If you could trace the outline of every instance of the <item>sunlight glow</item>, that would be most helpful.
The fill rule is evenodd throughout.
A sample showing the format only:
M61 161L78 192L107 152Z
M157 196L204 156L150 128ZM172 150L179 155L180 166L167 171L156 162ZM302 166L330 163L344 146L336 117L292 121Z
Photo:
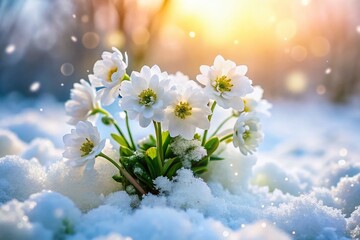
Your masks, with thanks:
M228 40L233 34L234 27L231 23L235 22L235 18L236 14L239 10L239 6L238 1L232 0L225 1L217 0L176 0L173 4L173 12L176 12L177 17L186 26L192 26L194 29L185 29L191 32L198 33L201 35L211 43L222 43Z
M285 82L287 89L291 92L295 94L298 94L304 92L306 89L308 84L308 80L306 76L303 72L299 71L293 71L286 77Z

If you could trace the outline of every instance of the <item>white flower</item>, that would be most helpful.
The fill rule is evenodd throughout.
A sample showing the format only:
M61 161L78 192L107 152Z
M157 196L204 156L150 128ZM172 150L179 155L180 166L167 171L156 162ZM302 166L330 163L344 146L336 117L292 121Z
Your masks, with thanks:
M142 67L141 72L132 72L130 79L132 81L122 81L120 94L122 97L120 100L120 106L123 110L128 112L130 119L138 119L141 127L146 127L153 121L160 122L164 120L164 109L169 105L172 98L172 92L169 87L170 81L166 72L161 72L160 68L156 65L151 68L147 66Z
M98 92L98 99L101 99L102 105L109 105L115 101L118 98L120 85L126 73L127 63L127 55L125 55L126 60L125 61L121 52L117 49L113 47L112 50L115 51L111 53L106 51L102 53L102 60L98 60L95 64L93 69L94 73L93 75L89 75L89 79L91 83L94 87L103 87Z
M271 115L269 111L269 109L273 106L266 100L262 99L264 90L259 86L254 86L254 90L252 93L248 94L244 97L243 96L244 106L245 104L244 111L247 112L255 112L263 114L267 116Z
M239 148L242 154L246 155L251 154L255 151L263 139L263 133L261 127L260 122L255 113L249 113L243 112L245 113L241 113L235 124L234 128L233 141L234 146Z
M64 135L63 139L65 146L65 150L63 153L63 157L69 159L69 163L74 166L81 166L86 164L86 168L89 169L93 168L95 161L95 157L101 152L105 145L106 140L100 141L100 137L97 128L93 126L90 122L86 121L81 121L76 124L76 128L71 130L71 133Z
M252 82L249 78L245 76L248 68L244 65L238 66L233 62L229 60L225 60L222 56L219 55L215 58L213 66L201 65L200 70L201 74L197 76L197 80L202 84L205 85L205 90L209 95L210 99L216 100L217 104L225 109L232 108L241 112L244 108L244 104L241 98L247 94L253 91L252 85L251 87Z
M171 137L179 136L179 135L188 140L192 140L195 133L197 127L205 130L210 128L210 123L207 116L211 114L211 110L208 105L209 101L208 97L200 89L189 86L183 89L178 89L177 94L175 95L171 104L165 111L164 129L169 131Z
M201 88L199 84L196 82L192 80L186 75L179 71L175 73L177 74L172 74L168 76L171 78L171 85L174 86L178 89L186 87L190 85L191 86L194 88Z
M100 106L96 100L96 92L95 88L90 85L87 81L81 79L79 83L75 83L73 89L71 89L71 95L70 93L71 100L68 100L65 104L65 108L66 114L71 117L68 121L69 124L74 125L81 121L86 121L90 116L91 111Z

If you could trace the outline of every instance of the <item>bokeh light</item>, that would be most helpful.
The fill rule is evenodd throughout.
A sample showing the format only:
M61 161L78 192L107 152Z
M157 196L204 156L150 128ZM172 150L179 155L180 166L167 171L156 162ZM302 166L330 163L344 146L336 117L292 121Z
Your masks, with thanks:
M34 82L30 85L29 90L32 92L37 92L40 88L41 85L40 82L36 81L37 82Z
M89 49L93 49L97 47L99 44L100 39L98 34L94 32L88 32L84 34L82 38L82 42L85 47Z
M322 57L326 56L329 53L330 49L330 45L329 40L321 36L317 36L313 38L312 37L310 44L310 48L313 55L317 57Z
M60 69L61 73L65 76L71 76L73 74L74 70L74 66L70 63L66 63L62 64Z
M295 21L291 19L287 19L279 21L276 27L276 33L279 40L288 40L292 39L295 35L297 30L297 27Z
M5 50L6 53L8 54L12 54L15 50L16 48L14 44L11 44L7 46Z
M41 1L31 4L27 2L15 4L13 11L6 11L6 21L0 25L4 26L1 35L7 37L1 42L3 51L8 57L2 70L4 76L3 84L13 89L17 86L13 80L17 75L18 64L25 64L33 59L40 59L52 65L45 72L41 63L26 70L29 80L23 81L25 94L31 82L53 78L53 84L42 84L42 91L47 88L57 95L59 85L65 78L72 83L88 74L86 70L91 68L91 64L102 51L116 47L121 51L127 52L130 60L129 70L138 70L144 64L157 64L166 71L173 73L179 70L194 79L199 72L199 66L205 63L209 64L216 55L220 54L240 64L247 64L249 68L249 76L255 83L264 86L267 97L295 97L304 96L308 93L329 98L336 101L348 99L347 95L360 93L360 68L356 65L360 60L360 2L353 0L340 1L334 0L325 1L297 0L281 2L277 0L183 0L83 1L55 0L53 1ZM311 81L291 80L294 68L311 77ZM69 61L76 70L71 73L59 71L59 66ZM66 84L61 93L64 99L71 84ZM49 8L59 10L49 15ZM320 86L324 86L327 94L318 94L324 92ZM331 72L324 70L331 67ZM17 12L15 6L21 10Z
M291 51L291 56L295 61L299 62L304 61L307 56L307 51L305 47L298 45L294 47L293 47Z
M308 83L308 81L307 76L302 72L297 70L292 72L286 77L285 82L286 86L289 91L295 94L299 94L305 91L307 87Z

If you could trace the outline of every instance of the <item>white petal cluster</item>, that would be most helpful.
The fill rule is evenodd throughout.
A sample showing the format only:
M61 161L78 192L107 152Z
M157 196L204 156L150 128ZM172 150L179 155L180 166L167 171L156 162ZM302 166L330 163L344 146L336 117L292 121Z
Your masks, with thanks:
M244 65L238 66L233 62L229 60L225 60L222 56L218 55L214 61L213 66L201 65L200 70L201 74L196 77L198 81L205 86L205 92L209 95L210 99L215 100L218 104L220 106L226 109L231 108L238 111L243 111L244 105L242 98L247 94L251 93L253 91L252 82L249 78L245 76L248 68Z
M94 87L90 85L87 81L81 79L79 83L75 83L70 95L71 99L65 103L65 110L67 115L71 117L67 122L72 125L76 125L80 121L85 121L88 119L90 112L100 106L96 99L96 91Z
M126 69L128 65L127 60L127 56L125 55L126 60L124 62L124 58L122 54L118 49L113 47L113 52L108 52L106 51L102 53L102 60L98 60L95 64L93 69L94 73L93 75L89 75L89 79L91 83L94 87L102 87L98 92L98 99L101 99L101 103L106 106L111 104L118 98L119 94L119 89L122 81L126 73Z
M196 128L205 129L203 130L209 129L210 123L208 119L208 115L212 113L208 105L209 99L200 88L193 88L190 84L186 86L186 83L184 83L184 87L178 87L175 95L169 107L165 109L165 114L164 129L169 131L171 137L179 136L179 135L186 139L190 140L193 139L196 129Z
M234 146L239 148L242 154L246 155L251 154L256 151L257 148L263 139L263 134L259 119L258 118L255 113L249 113L243 112L239 117L236 122L234 127L233 142Z
M151 68L147 66L142 67L141 72L132 72L131 77L131 81L122 81L120 94L122 98L119 103L121 108L125 111L127 111L130 119L138 119L141 127L146 127L153 121L160 122L164 120L165 113L164 109L168 106L173 98L172 92L170 88L170 80L166 72L161 72L160 68L156 64Z
M266 116L270 116L271 115L269 111L269 110L272 106L268 101L263 99L263 94L264 90L259 86L254 86L254 90L252 93L248 94L244 97L243 96L244 106L245 104L244 111L247 112L256 112L262 114Z
M101 152L105 145L105 140L100 140L100 136L97 128L93 126L90 122L86 121L81 121L76 124L76 128L71 130L71 133L64 135L63 139L65 146L65 150L63 153L63 157L69 160L69 163L74 166L79 166L86 165L86 168L89 169L93 168L95 161L95 157Z
M201 88L197 82L193 80L190 79L189 76L186 75L179 71L175 73L177 74L172 74L168 76L171 78L171 85L178 89L181 89L188 86L192 86L190 87L201 89Z
M148 127L151 122L156 122L163 130L168 131L171 137L179 136L187 140L192 140L198 129L205 130L204 139L210 127L210 117L213 113L210 107L215 102L221 107L227 109L231 108L236 114L241 115L235 126L234 143L244 154L253 153L261 140L262 136L260 125L255 115L260 113L268 115L271 104L262 99L263 89L258 86L254 88L250 79L245 76L248 68L244 65L239 65L218 55L211 66L202 65L196 82L192 80L187 76L178 71L175 75L169 75L161 70L157 65L151 67L144 65L139 72L133 71L130 77L126 74L127 65L127 55L125 61L122 53L114 47L112 52L103 52L102 59L97 61L94 66L94 74L89 76L90 84L84 80L74 84L74 88L71 92L71 99L65 105L67 113L70 117L69 123L74 125L82 121L88 121L92 115L92 111L98 108L98 112L104 114L97 100L101 100L102 105L109 105L120 97L119 104L122 110L127 112L129 119L138 121L141 127ZM68 147L63 156L73 159L80 165L97 155L90 152L81 152L82 146L96 146L100 143L98 134L94 134L94 139L84 138L76 141L77 145L68 143L69 139L73 139L72 135L75 131L64 138ZM79 126L84 125L88 124L84 122ZM96 93L96 88L101 88Z

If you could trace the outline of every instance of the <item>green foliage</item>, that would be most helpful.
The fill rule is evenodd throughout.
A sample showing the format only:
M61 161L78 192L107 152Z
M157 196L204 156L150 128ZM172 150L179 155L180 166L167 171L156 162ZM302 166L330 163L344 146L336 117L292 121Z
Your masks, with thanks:
M207 155L210 156L215 152L218 147L220 143L220 141L218 137L213 137L211 138L206 142L204 146L207 151Z
M122 136L115 134L112 133L111 136L120 146L127 146L127 142L126 141Z
M169 179L173 179L175 177L178 170L184 167L184 163L180 156L177 156L172 149L175 138L172 138L167 131L162 132L162 149L164 153L165 160L162 162L162 166L159 165L158 152L156 144L156 138L151 135L146 139L141 141L138 145L138 150L134 151L128 147L126 141L122 136L115 134L111 134L112 138L120 145L120 162L125 169L131 174L133 178L137 180L141 187L148 192L157 193L156 189L153 182L157 177L162 176L168 177ZM195 175L199 175L207 171L209 162L212 161L222 160L224 158L212 155L217 149L220 143L219 137L211 137L204 145L207 155L199 160L194 160L190 162L191 166L190 167ZM112 177L115 181L120 182L126 187L132 185L126 179L119 175L116 175ZM185 155L189 154L189 152L194 150L194 145L185 151ZM200 142L201 136L199 135L195 135L195 140Z
M120 147L120 156L127 157L134 155L134 151L133 151L127 147L126 147L122 145Z

